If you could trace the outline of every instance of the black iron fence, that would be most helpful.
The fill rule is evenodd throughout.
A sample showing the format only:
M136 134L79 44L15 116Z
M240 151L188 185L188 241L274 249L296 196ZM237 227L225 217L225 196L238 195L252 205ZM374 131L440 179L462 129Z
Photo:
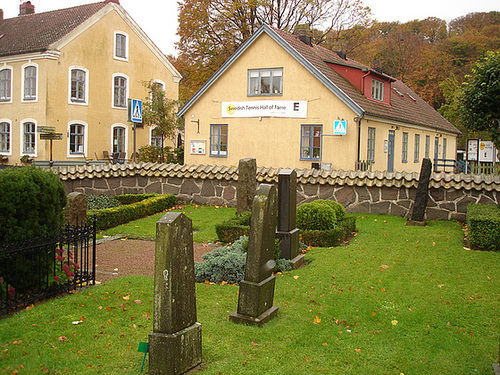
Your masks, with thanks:
M28 304L47 297L72 289L95 283L96 247L96 224L95 219L92 225L66 225L58 235L48 238L32 239L14 243L0 244L0 311L3 311Z

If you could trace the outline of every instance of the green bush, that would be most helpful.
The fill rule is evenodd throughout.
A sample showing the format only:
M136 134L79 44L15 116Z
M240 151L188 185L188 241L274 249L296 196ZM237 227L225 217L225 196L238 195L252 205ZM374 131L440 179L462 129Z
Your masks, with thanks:
M469 204L467 208L467 219L468 239L471 248L475 249L500 250L500 209L498 205L490 204Z
M157 194L126 194L114 196L114 197L119 203L127 205L130 204L142 201L149 198L157 196Z
M341 245L347 236L356 231L356 216L351 216L349 217L345 217L344 220L338 222L335 227L327 230L301 230L300 235L302 243L303 242L309 246L322 247L332 247Z
M220 283L224 281L231 284L239 284L244 278L248 246L248 236L242 236L232 244L218 248L202 256L205 262L195 262L195 281L202 282L208 281L216 283ZM279 247L279 241L275 240L274 257L276 264L275 271L287 271L291 270L291 264L290 260L283 259L279 259L280 252Z
M63 210L67 202L67 199L64 186L57 175L49 171L45 171L35 167L25 167L21 168L10 168L0 171L0 244L6 241L15 241L32 237L45 237L57 233L63 225Z
M160 212L173 206L176 200L175 196L171 194L165 195L155 195L150 198L134 203L127 205L123 205L116 207L108 208L100 210L91 210L87 212L87 222L91 223L93 219L94 215L96 215L97 221L96 225L98 230L102 230L126 223L130 221Z
M251 217L251 212L247 211L238 215L231 219L216 225L215 228L218 239L220 242L227 243L234 242L242 236L249 236Z
M297 208L296 221L297 228L304 230L327 230L332 229L337 221L337 217L334 209L327 204L320 202L314 201L309 203L304 203Z
M335 212L337 221L339 221L343 220L346 214L346 211L344 207L339 203L335 201L331 200L317 200L312 202L312 203L319 204L325 204L332 208Z
M97 195L91 195L87 196L87 210L96 210L114 207L120 206L122 203L113 196L102 194Z

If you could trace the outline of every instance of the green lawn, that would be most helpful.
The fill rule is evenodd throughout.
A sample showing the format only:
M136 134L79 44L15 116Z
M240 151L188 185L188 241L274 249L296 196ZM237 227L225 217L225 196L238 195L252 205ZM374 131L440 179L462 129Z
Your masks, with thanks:
M363 215L358 218L359 233L348 246L336 248L314 248L305 256L309 263L306 267L277 276L274 305L279 307L278 317L260 328L234 324L228 320L229 314L236 310L238 287L230 285L197 284L198 321L203 325L203 374L492 374L491 364L498 361L498 341L500 334L500 253L467 250L463 248L463 233L460 223L430 220L428 227L407 227L403 218L385 216ZM94 374L139 373L143 355L137 352L138 344L152 332L153 278L137 276L119 279L41 304L0 321L0 374L12 374L16 369L21 374L43 373Z

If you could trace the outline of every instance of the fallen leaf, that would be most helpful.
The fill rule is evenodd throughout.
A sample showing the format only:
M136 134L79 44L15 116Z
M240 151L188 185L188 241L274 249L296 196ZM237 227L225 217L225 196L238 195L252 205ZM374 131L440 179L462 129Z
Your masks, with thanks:
M319 324L321 323L321 319L317 316L316 315L313 321L314 324Z
M390 266L386 265L384 265L384 264L379 267L386 269L390 268Z
M398 321L397 320L393 320L392 319L391 324L394 326L398 325Z
M131 295L125 295L127 296L123 296L123 299L127 301L129 300L130 296Z
M361 351L361 349L355 349L355 352L360 353Z
M61 336L57 339L60 341L65 341L69 339L65 336Z
M329 345L325 342L321 344L324 346L328 346Z
M300 276L296 275L292 277L295 279L298 279L299 277Z
M141 304L142 302L142 301L138 299L134 301L136 304Z
M255 346L256 346L260 345L258 344L253 341L250 343Z

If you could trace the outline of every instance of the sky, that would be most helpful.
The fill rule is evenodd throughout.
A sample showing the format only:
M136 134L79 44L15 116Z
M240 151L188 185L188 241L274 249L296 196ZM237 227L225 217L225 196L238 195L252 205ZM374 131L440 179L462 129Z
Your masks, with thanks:
M368 0L363 0L364 5L370 7L374 18L380 21L398 21L403 23L415 19L421 20L430 17L435 17L449 21L472 12L479 12L500 11L500 0L494 0ZM178 25L177 20L178 7L177 0L120 0L120 3L131 16L162 51L162 53L176 55L175 44L178 40L176 34ZM90 3L98 1L92 0L30 0L35 6L35 12L38 13ZM0 7L4 12L4 18L18 17L19 12L19 5L25 0L0 0Z

